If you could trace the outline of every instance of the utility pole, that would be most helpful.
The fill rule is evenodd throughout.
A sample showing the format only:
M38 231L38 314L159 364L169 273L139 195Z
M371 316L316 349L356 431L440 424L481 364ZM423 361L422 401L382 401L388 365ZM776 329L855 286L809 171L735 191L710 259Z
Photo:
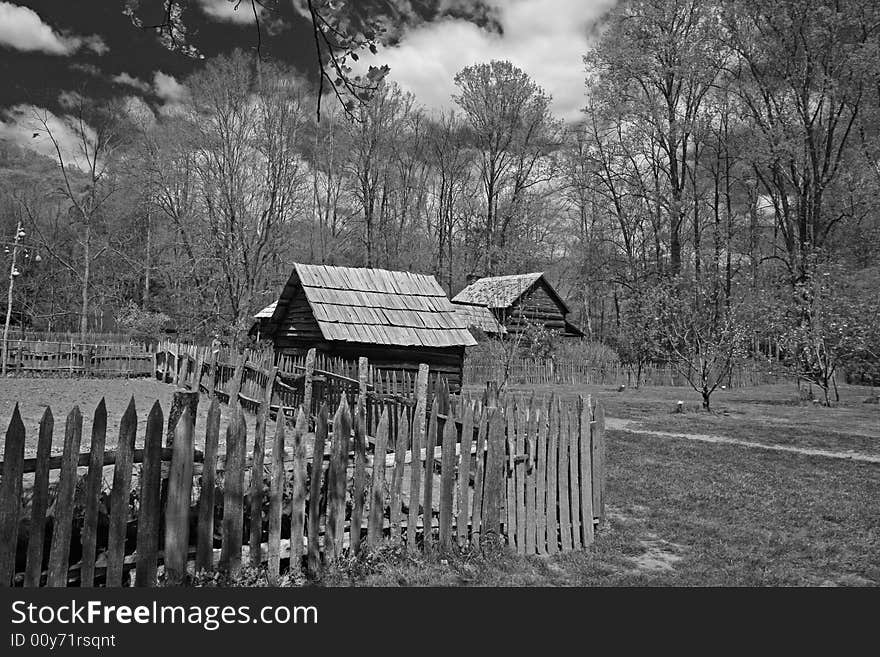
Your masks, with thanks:
M3 345L2 376L6 377L8 358L8 335L11 321L12 305L14 282L19 273L16 268L18 251L20 240L24 235L22 228L21 218L17 223L13 247L8 286L6 315L3 336Z

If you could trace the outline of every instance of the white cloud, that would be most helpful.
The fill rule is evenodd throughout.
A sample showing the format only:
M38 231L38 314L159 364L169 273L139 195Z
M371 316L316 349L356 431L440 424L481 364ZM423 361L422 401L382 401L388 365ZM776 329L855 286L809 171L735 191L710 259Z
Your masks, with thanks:
M71 115L59 116L44 108L26 104L20 104L3 111L0 115L0 139L11 141L22 147L28 148L48 157L57 162L59 158L54 145L41 120L45 121L61 152L65 165L72 165L85 170L87 166L83 152L82 136L89 144L94 143L95 131L84 123L83 133L79 132L80 122Z
M59 33L42 21L39 15L33 10L6 2L0 2L0 46L6 46L21 51L36 51L56 55L69 55L84 47L100 55L108 52L108 47L97 34L86 37Z
M240 24L254 24L254 18L252 4L249 0L241 0L241 2L225 0L198 0L203 12L208 16L218 21L235 23ZM262 7L257 5L258 14L262 17L263 11Z
M500 59L509 60L528 74L553 97L553 109L556 115L567 120L577 120L585 103L583 56L587 50L589 30L601 16L615 4L615 0L489 0L503 33L495 33L462 19L444 19L419 26L404 34L397 46L380 49L376 56L363 56L361 62L377 65L388 64L391 69L390 77L415 94L421 103L432 108L444 109L453 106L451 95L457 91L453 78L465 66Z
M151 86L147 83L131 75L126 72L122 72L112 78L112 81L116 83L132 87L141 91L146 92L150 90Z
M171 75L166 74L160 71L156 71L154 75L153 89L156 95L163 100L169 103L179 103L186 99L189 92L185 85L181 84Z

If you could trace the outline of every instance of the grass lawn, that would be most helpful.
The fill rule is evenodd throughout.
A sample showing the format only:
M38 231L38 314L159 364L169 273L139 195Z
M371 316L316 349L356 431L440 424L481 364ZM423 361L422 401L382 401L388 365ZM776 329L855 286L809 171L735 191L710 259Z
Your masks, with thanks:
M463 555L446 559L416 559L390 554L330 575L325 583L334 585L647 586L757 586L880 585L880 465L640 434L635 432L608 431L608 517L590 550L549 557L519 557L506 553L490 558ZM635 427L684 433L713 433L766 443L789 444L835 450L846 449L880 453L880 408L862 402L871 390L845 386L841 405L832 409L797 405L794 386L768 386L721 392L714 401L717 413L699 413L700 397L681 388L648 388L620 393L603 389L554 388L565 395L599 394L609 416L640 421ZM690 412L683 415L671 414L677 400L682 398ZM552 391L545 386L537 394Z

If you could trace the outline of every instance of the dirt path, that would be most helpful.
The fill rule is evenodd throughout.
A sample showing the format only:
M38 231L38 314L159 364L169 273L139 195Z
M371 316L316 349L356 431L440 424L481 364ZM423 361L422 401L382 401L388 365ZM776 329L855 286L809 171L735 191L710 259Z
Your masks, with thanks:
M774 445L749 441L717 435L701 434L692 434L658 431L643 429L633 426L640 423L636 420L613 418L606 418L606 425L607 429L667 438L678 438L710 443L729 444L774 451L789 452L806 455L849 460L880 464L880 456L871 455L852 451L842 452L784 445Z

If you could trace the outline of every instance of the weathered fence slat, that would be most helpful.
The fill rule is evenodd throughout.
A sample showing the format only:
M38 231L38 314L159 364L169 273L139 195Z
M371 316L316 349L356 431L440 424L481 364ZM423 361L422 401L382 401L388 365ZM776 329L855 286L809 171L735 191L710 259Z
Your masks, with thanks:
M456 446L457 430L450 411L444 425L442 443L441 471L440 509L439 522L439 541L441 551L445 553L451 551L453 539L454 496L456 479L455 478Z
M280 544L282 517L282 504L285 476L284 460L285 456L285 418L283 412L280 408L276 418L276 424L271 457L271 476L270 497L268 519L268 561L267 565L269 582L270 585L278 585L280 570ZM295 537L291 535L291 542Z
M204 453L204 458L201 476L198 515L195 572L213 571L214 515L217 457L221 411L217 398L213 396L207 412Z
M568 422L568 445L569 473L568 480L569 486L566 492L569 498L571 522L572 549L579 549L583 546L581 542L579 480L578 455L578 435L579 419L570 406L566 411Z
M368 545L371 549L375 549L381 541L383 532L385 488L385 459L388 440L390 417L386 408L382 412L375 436L375 446L371 487L368 527Z
M53 522L53 529L47 583L49 587L67 587L74 497L77 475L77 464L82 432L82 416L78 406L74 407L67 416L63 452L63 463L57 488Z
M571 522L569 498L569 430L568 415L560 407L559 399L557 397L556 411L559 415L558 467L557 474L557 501L559 512L559 526L562 551L572 550L571 529Z
M240 403L235 403L231 419L227 427L226 440L226 457L224 473L224 492L221 553L219 566L221 571L233 576L238 573L241 565L241 550L243 538L243 508L245 451L246 447L246 426L244 421L243 410Z
M423 517L423 550L427 555L433 548L433 500L434 466L435 455L434 448L437 443L439 396L435 395L434 402L432 406L425 447L425 456L423 476L424 480Z
M489 410L487 439L488 445L484 475L483 510L481 541L490 544L500 544L501 538L501 515L503 499L505 492L505 431L503 413L502 409L493 406Z
M294 459L293 478L291 497L291 530L290 553L290 572L298 575L301 571L303 550L307 470L305 443L304 438L307 430L308 422L307 416L301 405L298 411L294 429L292 450Z
M604 408L600 405L596 405L594 417L596 423L594 429L591 433L592 437L593 473L592 483L593 489L593 513L599 517L600 521L605 521L605 502L606 468L605 455L606 457L605 437Z
M389 519L390 523L390 539L392 543L400 542L403 521L402 504L402 491L404 476L406 452L409 446L410 437L409 424L409 415L405 407L400 410L397 425L396 439L394 445L394 467L391 486Z
M479 547L482 533L482 518L484 483L484 473L487 448L488 414L485 407L480 407L476 413L478 433L475 451L474 497L473 495L471 518L471 543L475 548Z
M559 414L555 399L551 397L548 404L547 455L546 502L545 506L547 523L546 524L547 550L548 554L556 554L559 550L558 526L557 475L559 433Z
M45 538L46 514L48 503L48 491L49 475L48 462L51 452L52 438L54 427L54 419L51 409L47 406L40 421L36 461L36 467L33 484L31 516L31 522L24 582L24 587L38 587L41 580Z
M252 461L250 493L249 497L250 509L249 520L250 524L249 545L250 563L252 567L257 568L262 562L261 546L262 540L262 514L264 483L265 442L266 426L268 422L272 391L278 368L274 366L270 371L264 388L261 403L257 414Z
M426 447L426 433L427 393L429 369L427 365L420 365L416 383L416 405L413 417L411 449L411 472L408 502L407 537L407 550L416 551L416 527L419 514L421 479L420 455L422 447Z
M80 574L80 587L84 588L93 586L94 580L99 504L102 490L103 476L103 460L106 437L107 415L105 401L103 397L94 411L91 436L90 461L85 493L85 505L82 530L81 528L82 554Z
M192 492L193 446L194 420L189 408L185 408L177 424L173 447L173 452L168 481L168 492L165 515L165 531L164 554L166 585L180 585L186 583L189 539L189 514Z
M147 419L144 447L144 457L140 477L140 505L138 517L137 548L137 559L135 571L135 586L155 586L157 578L157 563L161 514L161 474L162 438L164 418L161 406L157 400L153 405Z
M106 587L122 587L124 554L128 520L133 453L137 427L137 418L134 398L132 397L120 422L120 429L117 447L117 458L114 468L114 475L110 500L109 532L107 554Z
M12 583L15 571L17 540L19 529L19 517L21 509L22 475L25 441L25 431L17 402L5 436L3 471L2 482L0 482L0 586L7 587Z
M505 401L504 409L505 415L505 467L504 472L505 490L503 496L503 502L504 510L502 518L508 543L511 547L515 547L515 543L517 531L517 514L514 462L516 433L515 400Z
M358 362L358 380L359 384L356 415L354 419L354 469L351 494L352 504L350 527L350 550L352 554L358 554L360 547L365 493L366 489L366 445L367 423L366 409L369 366L367 359L362 357Z
M344 394L340 399L333 421L333 432L331 456L328 468L327 492L328 496L327 509L327 532L325 544L325 558L330 562L342 556L344 533L344 525L346 501L346 481L347 477L349 438L351 431L351 417Z
M526 554L526 517L525 494L526 489L525 480L526 463L525 458L525 441L526 427L524 410L517 404L513 416L515 423L515 439L514 444L515 450L514 471L516 518L516 553L522 555Z
M544 403L536 407L536 428L537 436L536 459L536 550L538 554L547 554L547 523L546 500L547 478L547 448L548 418L547 407Z
M469 499L471 463L472 459L471 454L473 443L474 413L475 408L473 403L464 403L462 410L462 428L458 476L459 480L458 505L456 520L456 530L458 546L463 548L468 542L468 527L470 514Z
M533 394L526 412L525 431L524 443L526 448L527 457L525 471L525 510L526 514L525 543L525 552L530 555L536 553L536 461L537 441L536 432L537 424L535 399Z
M593 424L590 418L591 414L591 400L589 396L585 399L581 396L579 400L580 420L579 445L580 487L583 541L585 547L590 546L594 540L594 531L593 520L594 516L592 500L592 459L590 438L593 428Z
M323 403L317 416L311 472L311 477L309 497L308 548L307 562L309 576L314 578L320 575L321 567L319 536L320 520L320 498L322 485L323 467L323 455L328 432L328 413L327 404Z

